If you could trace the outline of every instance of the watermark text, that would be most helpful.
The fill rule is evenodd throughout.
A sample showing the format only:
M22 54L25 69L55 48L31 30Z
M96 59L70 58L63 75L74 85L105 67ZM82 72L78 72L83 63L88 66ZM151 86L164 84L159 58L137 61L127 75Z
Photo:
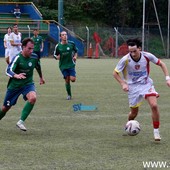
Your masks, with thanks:
M165 161L146 161L144 162L143 160L142 164L143 162L143 167L146 168L152 168L150 169L154 168L155 169L156 168L161 169L165 168L163 169L168 169L169 168L170 170L170 163Z

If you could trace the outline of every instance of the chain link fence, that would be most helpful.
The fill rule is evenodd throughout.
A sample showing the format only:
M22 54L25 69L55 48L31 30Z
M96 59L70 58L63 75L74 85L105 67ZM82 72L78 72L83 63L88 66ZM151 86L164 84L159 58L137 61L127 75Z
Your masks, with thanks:
M87 57L91 58L110 57L121 57L127 53L127 49L126 42L129 38L140 38L142 41L142 28L122 28L100 27L97 26L93 27L78 27L68 26L67 28L74 32L81 37L84 41L85 48L84 51L85 52L84 56ZM144 44L144 50L152 53L158 57L161 58L170 58L166 56L167 31L163 29L163 42L160 35L160 31L159 28L146 27L145 31Z

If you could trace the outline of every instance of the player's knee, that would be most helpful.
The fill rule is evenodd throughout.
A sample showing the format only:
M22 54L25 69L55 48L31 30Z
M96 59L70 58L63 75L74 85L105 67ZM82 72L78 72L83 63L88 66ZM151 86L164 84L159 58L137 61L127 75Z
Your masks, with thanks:
M158 110L158 106L157 103L153 103L151 104L150 105L151 109L154 110Z
M1 111L6 113L7 111L8 113L8 109L9 111L11 107L2 106Z
M70 77L71 82L75 82L76 81L76 77Z
M31 104L34 104L36 101L36 96L33 92L33 94L29 95L28 100Z
M27 97L28 103L29 101L32 105L33 104L36 102L36 93L33 91L32 91L28 93L26 97Z
M36 97L31 97L28 101L32 104L34 104L36 101Z

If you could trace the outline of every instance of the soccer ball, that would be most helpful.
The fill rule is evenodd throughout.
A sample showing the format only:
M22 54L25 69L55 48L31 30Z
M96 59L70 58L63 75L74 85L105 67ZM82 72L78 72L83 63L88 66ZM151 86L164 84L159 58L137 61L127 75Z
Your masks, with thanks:
M128 135L133 136L137 135L140 131L141 130L139 122L135 120L131 120L127 122L125 126L125 130Z

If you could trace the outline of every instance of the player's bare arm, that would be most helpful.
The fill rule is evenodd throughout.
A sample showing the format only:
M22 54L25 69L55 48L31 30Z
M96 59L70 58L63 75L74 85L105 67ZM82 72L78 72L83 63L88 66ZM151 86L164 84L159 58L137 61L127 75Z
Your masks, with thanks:
M73 58L74 62L77 60L77 53L75 53Z
M40 78L40 85L45 84L45 80L42 76L42 78Z
M114 70L113 73L114 78L117 80L122 87L123 91L127 92L129 90L128 85L124 80L123 81L121 77L120 77L119 73Z
M40 78L40 85L45 84L45 79L43 77L40 63L38 63L36 67L37 72Z
M159 64L158 64L161 68L165 76L166 82L168 87L170 87L170 78L168 70L166 64L163 62L161 60Z

